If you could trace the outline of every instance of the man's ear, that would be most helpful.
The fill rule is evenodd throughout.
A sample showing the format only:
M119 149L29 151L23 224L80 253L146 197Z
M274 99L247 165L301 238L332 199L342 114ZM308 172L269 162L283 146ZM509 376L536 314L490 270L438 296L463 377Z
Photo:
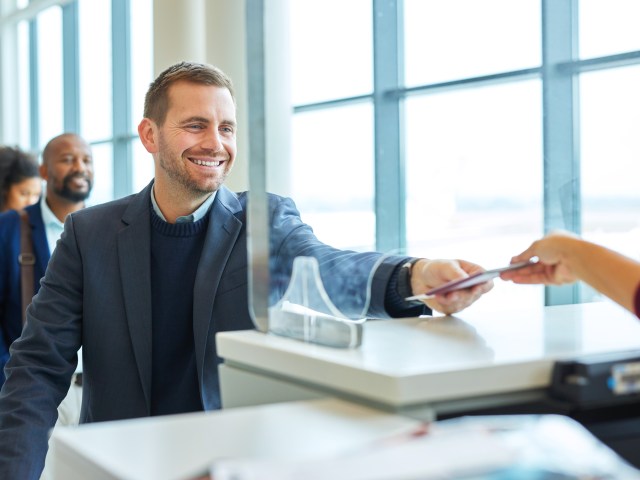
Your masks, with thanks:
M48 180L48 171L47 167L44 163L39 165L39 173L41 178L46 181Z
M149 153L153 154L158 151L157 132L157 127L154 121L144 117L138 126L138 133L142 143L145 148Z

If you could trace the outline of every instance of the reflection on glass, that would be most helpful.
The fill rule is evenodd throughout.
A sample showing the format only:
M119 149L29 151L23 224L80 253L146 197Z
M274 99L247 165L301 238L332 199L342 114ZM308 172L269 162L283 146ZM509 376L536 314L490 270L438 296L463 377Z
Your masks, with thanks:
M373 295L385 290L387 283L385 272L389 272L405 258L389 257L373 252L356 253L352 251L340 250L321 242L314 234L311 226L303 223L290 199L270 196L266 215L267 231L261 231L254 222L249 238L268 238L269 298L268 325L264 325L265 314L255 310L262 302L252 302L258 328L276 333L309 342L342 347L355 347L360 345L363 321L368 317L384 315L384 305L385 295ZM264 281L259 268L263 259L251 250L253 267L251 279L253 293L259 294ZM250 201L263 201L256 196L252 186L252 196ZM258 217L250 210L250 221Z
M540 0L484 0L404 0L405 82L407 86L442 82L462 78L535 67L541 64L541 19Z
M318 102L330 99L347 97L371 93L372 87L372 0L324 0L320 2L312 2L298 1L290 2L291 14L291 40L292 101L295 105Z
M80 87L80 114L81 121L80 132L82 136L90 142L108 139L112 136L112 100L111 1L96 2L92 0L80 0L78 4L79 25Z
M94 169L94 185L89 199L87 204L95 205L109 201L113 199L113 149L111 143L92 145Z
M589 239L605 245L636 259L640 259L640 195L638 191L638 180L640 173L640 137L638 133L640 129L640 92L637 87L640 83L640 66L583 74L580 78L581 171L582 223L583 235ZM588 298L596 293L584 291Z
M30 139L31 121L30 113L31 106L29 86L30 78L29 53L29 26L27 21L20 21L17 26L17 32L18 38L17 45L18 53L17 57L18 67L18 104L19 111L17 117L19 120L19 144L25 148L29 147L31 143Z
M49 140L63 131L63 88L62 83L63 79L62 68L62 13L60 7L56 6L46 9L37 16L38 46L38 85L40 132L39 144L42 148Z
M438 258L462 258L489 268L506 266L513 255L518 254L543 232L542 185L541 85L537 80L490 87L410 98L406 101L407 249L410 255ZM494 291L470 308L492 307L523 302L542 302L542 288L519 286L496 280Z
M146 150L139 139L131 140L133 156L133 189L135 193L143 189L151 181L154 176L154 162L152 156Z
M287 283L286 292L277 292L276 303L270 307L268 326L270 332L308 342L343 348L352 348L360 346L362 339L362 325L366 319L369 302L368 296L363 299L361 304L345 315L341 309L337 307L334 301L344 305L343 298L334 299L328 292L321 277L319 261L316 257L303 255L294 258L292 271L281 280L276 276L273 280L273 284ZM274 276L279 274L281 266L272 261L271 270ZM341 281L333 273L327 280L331 285ZM349 294L347 298L352 299L360 295ZM342 291L333 289L334 294ZM349 272L352 277L354 272Z
M638 35L638 18L640 18L640 3L636 0L581 0L579 4L579 49L581 58L590 58L615 54L629 51L640 50L640 35Z
M153 50L152 45L153 35L152 31L153 9L152 0L137 0L130 3L131 13L131 20L130 25L132 31L130 35L131 43L131 100L132 104L131 115L131 124L135 134L135 129L143 116L144 96L149 85L153 79Z
M297 114L293 118L291 179L292 195L302 215L304 221L312 225L316 234L322 241L339 248L347 248L361 251L374 249L375 243L373 126L373 110L370 103L354 105Z

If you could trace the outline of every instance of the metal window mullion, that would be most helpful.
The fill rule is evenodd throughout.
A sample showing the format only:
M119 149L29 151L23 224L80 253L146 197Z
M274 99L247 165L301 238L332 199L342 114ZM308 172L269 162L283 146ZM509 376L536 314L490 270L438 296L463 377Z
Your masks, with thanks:
M119 198L129 194L133 191L133 173L132 148L130 139L131 129L131 81L130 0L112 0L112 68L113 140L113 192L114 198Z
M558 66L576 61L578 43L577 12L577 0L542 0L542 38L543 120L544 184L544 229L545 233L555 229L564 229L580 234L581 228L580 166L579 147L578 112L579 107L577 77ZM579 302L579 289L578 284L560 287L545 287L545 305L569 304Z
M373 0L373 8L374 106L375 196L376 236L376 249L385 252L404 252L406 245L405 178L405 169L401 138L401 99L389 93L398 90L402 84L403 58L400 35L401 11L401 0Z
M576 74L606 69L618 68L629 66L634 66L640 64L640 51L636 50L627 52L582 60L578 60L564 64L559 65L559 70L569 72Z
M62 19L63 29L62 33L63 51L63 106L64 112L63 123L65 131L80 133L80 110L79 37L78 6L77 0L62 6Z

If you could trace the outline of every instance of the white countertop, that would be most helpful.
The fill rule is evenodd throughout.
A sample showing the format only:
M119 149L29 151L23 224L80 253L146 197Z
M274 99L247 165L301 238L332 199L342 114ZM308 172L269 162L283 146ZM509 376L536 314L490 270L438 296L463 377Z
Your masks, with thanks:
M551 369L555 360L607 352L640 350L640 322L635 316L609 301L597 303L524 309L491 313L461 313L456 316L426 317L404 319L367 321L364 326L363 345L355 349L334 349L255 331L225 332L217 335L218 354L229 364L271 375L350 394L395 406L399 406L543 388L549 385Z
M281 460L317 460L351 451L358 451L412 432L421 425L418 421L337 400L317 400L304 402L294 402L246 408L240 408L204 413L197 413L98 423L78 426L55 428L51 441L50 460L52 464L53 479L75 480L83 479L174 480L203 475L216 460L242 458Z

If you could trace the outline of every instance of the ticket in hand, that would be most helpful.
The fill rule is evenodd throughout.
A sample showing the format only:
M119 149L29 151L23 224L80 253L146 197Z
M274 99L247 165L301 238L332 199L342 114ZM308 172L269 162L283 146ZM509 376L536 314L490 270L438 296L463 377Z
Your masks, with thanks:
M530 265L535 262L527 261L516 263L503 267L476 273L464 278L454 280L432 289L422 294L417 295L405 298L405 301L422 300L434 297L437 294L443 294L458 290L469 288L473 286L490 280L499 276L502 272L519 269Z

